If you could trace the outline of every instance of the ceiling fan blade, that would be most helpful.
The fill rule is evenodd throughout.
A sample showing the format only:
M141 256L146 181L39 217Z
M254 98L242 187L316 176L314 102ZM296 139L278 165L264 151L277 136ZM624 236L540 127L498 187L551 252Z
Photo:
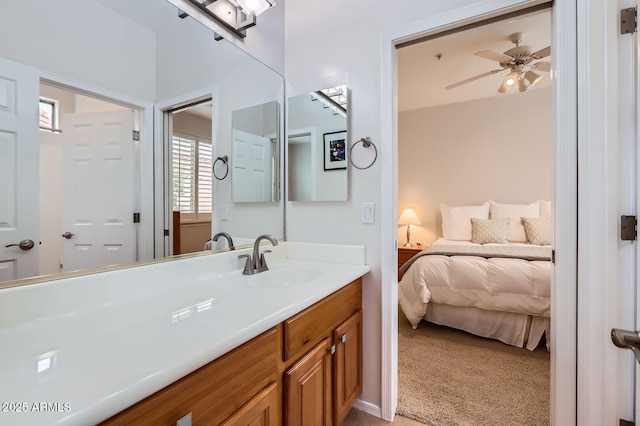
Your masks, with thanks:
M549 62L537 62L539 63L532 64L531 67L534 70L539 71L550 72L551 70L551 63Z
M548 46L535 52L531 54L531 57L535 59L540 59L549 56L551 53L551 46Z
M490 50L483 50L485 51L476 52L474 55L488 59L493 60L500 62L511 62L514 58L510 56L500 53L495 52Z
M460 86L487 76L495 74L508 68L509 67L504 67L504 68L492 70L487 72L467 79L453 84L446 87L444 88L447 90L455 88Z

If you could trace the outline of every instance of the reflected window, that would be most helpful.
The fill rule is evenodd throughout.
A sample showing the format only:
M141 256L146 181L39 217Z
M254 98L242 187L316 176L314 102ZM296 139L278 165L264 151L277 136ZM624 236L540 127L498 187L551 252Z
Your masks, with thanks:
M58 102L54 100L41 97L39 101L39 126L41 131L52 131L57 128L58 114Z
M172 141L172 203L173 211L180 211L183 220L210 220L212 209L212 145L210 140L182 134L174 133Z

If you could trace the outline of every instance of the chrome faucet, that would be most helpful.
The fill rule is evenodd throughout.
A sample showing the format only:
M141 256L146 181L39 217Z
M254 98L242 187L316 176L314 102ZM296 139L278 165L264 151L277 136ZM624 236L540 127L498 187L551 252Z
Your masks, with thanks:
M265 253L270 253L272 250L266 250L260 253L259 248L260 242L265 239L269 240L273 246L279 245L276 239L269 235L261 235L255 240L253 250L253 257L247 254L238 256L238 258L247 258L243 272L244 275L250 275L268 270L268 268L265 257Z
M220 236L224 237L227 240L228 246L230 250L235 250L235 249L233 241L231 237L228 233L224 232L219 232L213 236L212 241L217 242Z

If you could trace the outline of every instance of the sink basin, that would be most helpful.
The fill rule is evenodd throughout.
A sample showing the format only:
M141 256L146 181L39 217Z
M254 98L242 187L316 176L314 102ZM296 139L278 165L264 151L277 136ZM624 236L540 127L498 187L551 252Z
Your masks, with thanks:
M293 268L289 267L281 268L277 267L251 276L246 276L246 282L250 287L259 288L277 288L288 287L309 282L316 279L322 275L322 270L311 268L303 268L299 267Z

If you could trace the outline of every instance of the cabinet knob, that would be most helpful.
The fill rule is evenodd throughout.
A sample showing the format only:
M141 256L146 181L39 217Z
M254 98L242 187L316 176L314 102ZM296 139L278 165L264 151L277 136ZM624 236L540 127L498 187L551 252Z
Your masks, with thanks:
M336 346L337 345L333 344L328 348L328 352L329 351L331 355L335 354L336 350Z
M347 339L346 333L345 333L341 335L340 338L341 343L345 343Z

